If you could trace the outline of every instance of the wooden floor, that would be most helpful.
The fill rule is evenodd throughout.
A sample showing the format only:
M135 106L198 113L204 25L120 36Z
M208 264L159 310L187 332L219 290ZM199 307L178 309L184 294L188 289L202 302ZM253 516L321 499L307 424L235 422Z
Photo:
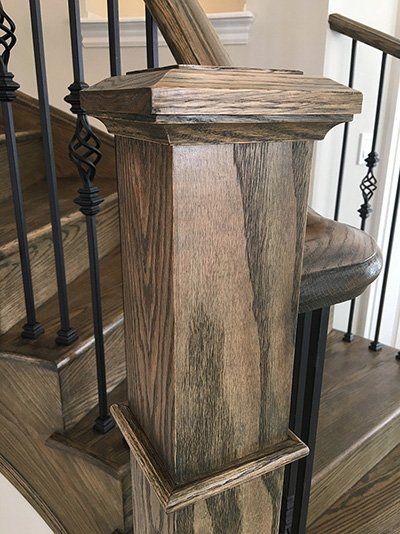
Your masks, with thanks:
M343 496L352 487L400 443L400 362L396 360L396 350L386 346L379 354L368 350L369 340L356 336L351 344L342 342L343 333L334 330L329 336L326 356L318 427L316 451L309 515L309 521L312 525Z
M400 446L398 446L369 472L354 486L343 495L335 504L307 529L307 534L400 534Z

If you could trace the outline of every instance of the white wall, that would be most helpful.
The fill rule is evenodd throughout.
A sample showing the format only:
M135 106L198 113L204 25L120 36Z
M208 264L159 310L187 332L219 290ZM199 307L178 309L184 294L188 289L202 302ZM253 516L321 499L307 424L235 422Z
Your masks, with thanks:
M364 93L363 113L356 118L350 127L349 139L343 190L343 197L340 220L358 227L360 220L357 210L362 202L359 185L366 172L366 165L357 165L360 133L372 133L380 69L381 53L363 44L359 44L357 66L354 86ZM375 172L380 185L373 202L374 212L368 222L367 230L378 239L379 244L383 244L382 238L379 234L379 222L381 218L381 210L387 178L391 172L388 166L394 124L394 113L398 92L398 60L395 64L390 58L387 76L385 105L382 116L381 135L377 146L382 160ZM340 126L331 131L324 142L319 145L317 150L312 204L315 209L326 216L333 217L343 128ZM397 24L398 0L387 0L380 2L378 10L376 0L329 0L329 13L339 13L391 34L396 34ZM324 75L347 84L350 58L351 39L329 31L327 40ZM355 321L355 333L370 336L373 320L368 312L372 288L365 293L358 303ZM344 304L336 307L334 326L342 330L346 330L349 304Z
M51 534L52 531L26 500L22 496L4 477L0 475L0 534Z

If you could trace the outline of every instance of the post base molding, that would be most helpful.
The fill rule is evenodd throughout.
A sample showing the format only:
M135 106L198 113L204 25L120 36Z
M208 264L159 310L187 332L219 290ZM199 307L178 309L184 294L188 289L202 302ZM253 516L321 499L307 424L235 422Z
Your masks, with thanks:
M158 498L165 512L169 514L189 506L198 501L207 499L281 468L308 455L309 449L298 437L289 430L287 439L262 451L238 460L235 464L231 464L224 469L183 485L176 484L127 405L112 405L111 412L123 435L132 453Z

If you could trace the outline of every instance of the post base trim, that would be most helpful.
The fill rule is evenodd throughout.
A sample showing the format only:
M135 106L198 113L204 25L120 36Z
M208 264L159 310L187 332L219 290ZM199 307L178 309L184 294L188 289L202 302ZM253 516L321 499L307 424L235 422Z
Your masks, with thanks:
M136 420L128 406L124 405L112 405L111 412L125 439L131 451L157 496L164 510L168 514L191 505L196 502L219 494L260 477L308 455L309 449L302 441L289 430L287 439L262 451L241 459L222 470L205 476L183 485L176 484Z

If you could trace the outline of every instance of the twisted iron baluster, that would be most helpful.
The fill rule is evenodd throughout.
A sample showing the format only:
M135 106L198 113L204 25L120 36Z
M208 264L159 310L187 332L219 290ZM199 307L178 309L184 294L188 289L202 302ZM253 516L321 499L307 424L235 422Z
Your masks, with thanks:
M379 162L379 157L376 151L372 151L365 160L367 164L368 171L366 175L363 179L360 185L360 188L364 202L358 211L362 220L361 225L361 229L365 231L366 221L372 212L372 210L370 202L374 194L377 189L377 180L374 174L374 169Z
M37 339L44 331L42 324L37 323L33 290L31 269L25 217L24 213L22 191L18 159L12 102L16 97L16 92L19 86L13 79L13 74L7 70L11 51L17 42L15 34L16 27L14 23L4 10L0 1L0 47L3 49L0 56L0 98L3 120L6 141L10 176L20 256L27 322L23 327L22 336L29 339Z
M94 183L97 165L101 159L100 142L90 126L86 113L81 104L81 91L89 86L84 82L80 19L79 0L68 0L69 8L71 43L74 77L74 81L69 87L70 94L64 99L71 105L71 111L77 116L75 132L69 145L70 158L75 163L84 186L78 190L79 196L74 200L80 207L81 212L86 216L87 236L88 245L93 317L97 372L99 407L99 414L94 426L95 430L105 433L114 427L114 422L108 410L106 373L100 278L96 217L103 199L98 188Z

